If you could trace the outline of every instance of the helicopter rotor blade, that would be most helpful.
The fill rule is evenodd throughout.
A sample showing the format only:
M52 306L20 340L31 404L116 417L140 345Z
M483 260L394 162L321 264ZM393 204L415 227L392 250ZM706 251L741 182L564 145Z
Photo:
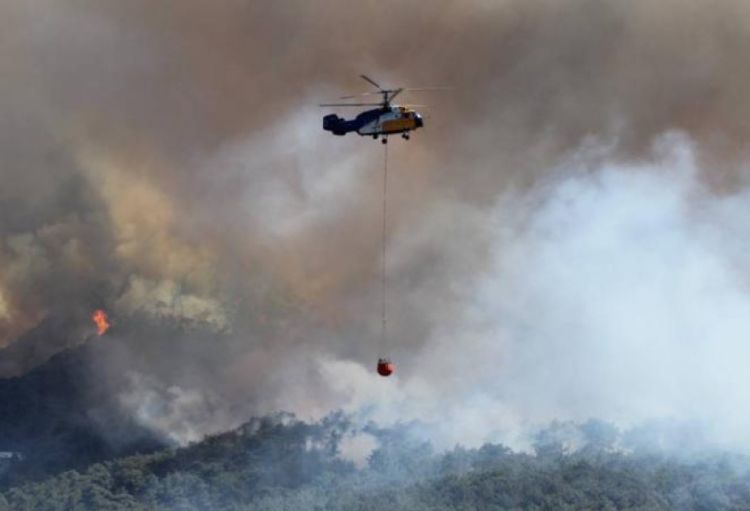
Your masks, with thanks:
M382 87L376 82L367 76L363 74L359 76L368 82L373 85L377 88L382 90Z
M350 95L339 97L339 99L348 99L355 98L363 96L379 95L383 92L379 91L377 92L368 92L352 95ZM383 91L386 92L388 91Z
M405 91L428 91L449 90L453 90L453 87L410 87L402 89Z
M321 104L320 107L337 107L341 106L345 107L368 106L389 106L394 99L403 92L408 91L435 91L452 90L454 87L437 86L439 87L401 87L393 89L384 89L375 81L366 75L363 74L359 76L378 89L377 91L370 91L353 95L343 96L339 98L343 100L352 99L363 97L382 95L382 101L377 103L372 102L362 103L339 103ZM401 105L406 106L424 107L424 105Z
M398 88L397 90L396 88L388 99L389 103L391 101L402 92L405 90L402 88Z
M366 106L382 106L382 103L332 103L330 104L319 104L320 107L345 107Z

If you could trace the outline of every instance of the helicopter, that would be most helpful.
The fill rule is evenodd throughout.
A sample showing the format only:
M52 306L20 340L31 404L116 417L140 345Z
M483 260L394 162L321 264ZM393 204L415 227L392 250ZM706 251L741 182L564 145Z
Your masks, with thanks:
M376 108L362 112L349 121L335 114L331 114L323 116L323 129L331 132L335 135L342 136L350 132L355 132L362 136L371 136L374 140L382 136L382 143L386 144L388 135L400 134L405 140L409 140L411 131L424 127L424 120L421 114L411 108L424 105L400 105L392 104L393 99L401 93L405 91L436 90L443 89L438 87L424 88L401 88L387 89L382 87L372 79L364 74L359 76L379 90L367 92L358 95L344 96L339 99L351 99L361 96L382 95L382 101L375 103L332 103L318 105L322 107L349 107L376 106Z

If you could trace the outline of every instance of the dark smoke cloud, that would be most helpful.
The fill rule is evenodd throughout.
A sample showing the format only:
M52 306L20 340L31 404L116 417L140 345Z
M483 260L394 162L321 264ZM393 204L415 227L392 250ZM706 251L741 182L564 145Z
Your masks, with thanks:
M227 426L251 413L288 408L315 417L341 405L356 410L394 406L381 416L394 418L407 406L430 418L437 415L436 390L449 401L454 427L487 432L496 424L600 414L616 420L608 408L578 404L604 373L589 369L610 352L596 344L558 345L548 311L530 307L563 307L563 296L582 293L578 316L597 303L629 304L607 294L585 293L587 275L567 280L553 269L601 262L588 253L564 262L554 260L555 249L570 249L556 232L585 238L590 229L613 229L612 251L590 253L626 261L643 247L612 226L586 224L565 206L612 216L638 202L644 189L626 176L645 173L666 189L675 184L678 196L653 194L652 201L679 203L674 211L655 211L658 232L671 233L674 222L687 222L682 243L697 254L717 254L718 272L698 273L709 286L743 269L736 247L745 234L737 222L746 175L750 77L744 51L750 41L746 2L613 1L395 2L147 2L12 0L0 7L0 338L5 346L54 315L85 325L91 308L106 307L123 328L113 334L112 364L132 371L132 386L120 398L145 421L184 439ZM427 127L406 144L390 144L391 184L389 228L391 344L379 346L378 285L382 147L360 138L335 139L320 129L319 101L368 88L357 76L364 71L387 85L452 86L453 90L403 98L430 106ZM2 363L6 375L24 371L64 345L80 343L90 331L68 328L35 358ZM680 392L657 393L653 407L623 406L625 419L685 411L670 407ZM382 383L369 376L372 361L384 350L398 358L400 379ZM595 380L557 385L553 360L578 368ZM744 306L744 288L720 284L720 299ZM503 371L510 394L483 391ZM532 407L521 405L546 395L548 384L566 390ZM705 236L699 226L716 221L730 226ZM590 339L590 327L565 334ZM668 301L678 288L655 289ZM659 357L669 358L673 345L667 340ZM537 275L547 275L554 286L541 286ZM507 260L506 252L535 264ZM144 327L123 326L142 318Z

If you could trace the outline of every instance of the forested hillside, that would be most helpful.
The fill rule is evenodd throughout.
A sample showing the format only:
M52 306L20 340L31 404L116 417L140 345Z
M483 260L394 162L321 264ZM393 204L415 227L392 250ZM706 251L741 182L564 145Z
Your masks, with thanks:
M440 454L418 436L419 428L413 425L382 429L372 426L355 430L345 417L336 414L312 425L285 415L252 420L233 432L211 437L189 447L95 464L84 471L68 471L48 480L6 490L0 500L2 509L45 511L80 510L377 510L582 509L750 509L750 464L746 458L717 454L686 458L665 454L652 454L627 446L628 453L614 446L622 440L609 425L593 422L565 429L580 435L584 442L572 453L554 428L538 435L534 454L518 453L500 445L487 444L478 449L457 448ZM356 434L376 439L376 446L359 469L341 449Z
M0 451L19 453L24 458L14 471L0 471L0 489L20 479L37 478L67 469L85 467L93 462L134 453L152 451L167 446L165 441L139 424L118 405L115 383L124 381L125 374L112 375L112 380L105 385L90 368L94 365L97 354L104 349L94 344L88 344L72 350L67 350L53 357L47 362L22 376L0 380Z

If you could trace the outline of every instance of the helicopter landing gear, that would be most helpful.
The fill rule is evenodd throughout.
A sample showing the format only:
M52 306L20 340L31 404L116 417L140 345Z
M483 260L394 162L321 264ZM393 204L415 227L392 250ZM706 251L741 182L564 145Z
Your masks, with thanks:
M378 139L378 135L377 134L373 134L372 137L375 141L376 140Z
M405 140L409 140L410 138L410 137L407 133L403 133L402 136L403 139Z
M382 144L387 144L387 137L384 136L382 139Z

